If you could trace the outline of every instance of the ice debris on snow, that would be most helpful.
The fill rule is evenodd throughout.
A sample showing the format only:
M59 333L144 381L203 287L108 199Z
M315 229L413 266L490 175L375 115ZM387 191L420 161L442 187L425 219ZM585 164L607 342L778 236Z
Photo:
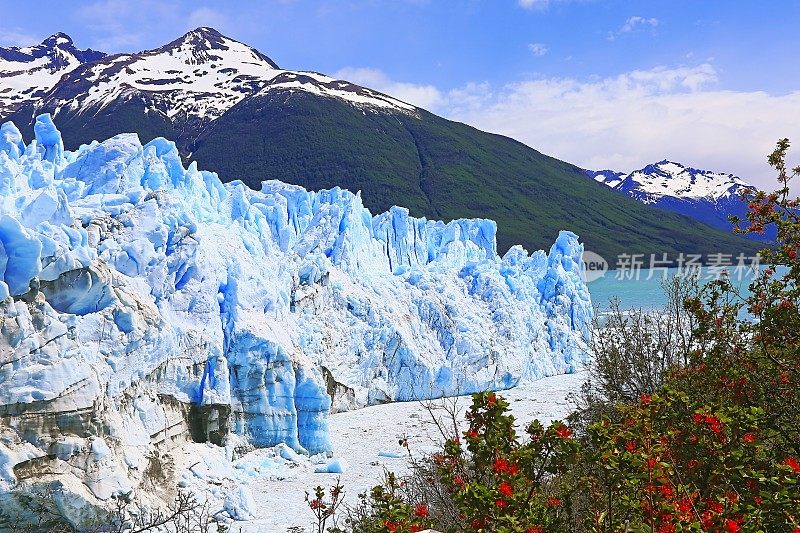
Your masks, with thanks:
M381 457L391 458L398 459L403 457L403 455L399 453L395 452L387 451L379 451L377 455Z
M336 473L340 474L345 472L348 468L348 464L346 460L342 458L337 458L327 461L324 465L319 466L315 469L315 473Z
M301 456L291 448L284 444L280 444L276 447L278 451L281 458L292 462L297 463L301 461Z
M249 488L245 485L240 485L228 494L224 502L224 509L232 519L241 521L246 520L250 520L256 516L256 505Z
M479 219L442 222L412 217L400 206L374 216L363 206L360 195L337 188L315 192L277 181L266 181L257 192L236 181L224 185L215 174L184 166L174 143L158 137L143 146L135 134L124 134L68 152L49 115L36 118L35 139L26 145L11 122L0 127L0 458L0 496L15 486L19 473L51 460L80 481L75 497L103 499L138 487L155 455L169 452L188 440L222 444L233 435L258 448L284 444L296 453L331 453L327 421L329 412L378 403L512 387L521 379L574 371L583 362L591 308L589 293L580 276L582 247L573 233L561 232L549 253L513 247L501 258L496 254L495 222ZM11 417L25 415L26 424L11 424Z

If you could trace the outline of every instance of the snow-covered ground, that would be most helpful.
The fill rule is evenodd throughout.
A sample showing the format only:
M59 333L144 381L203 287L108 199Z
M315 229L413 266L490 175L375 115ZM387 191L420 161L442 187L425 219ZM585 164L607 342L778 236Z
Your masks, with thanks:
M232 471L225 466L214 472L214 456L223 457L223 450L212 446L192 445L184 450L186 466L196 465L184 476L185 484L198 491L212 490L218 500L227 499L229 509L238 506L243 513L251 512L254 519L232 523L231 532L262 533L311 531L312 516L304 500L306 491L311 492L315 486L330 487L339 477L345 488L345 502L354 504L358 495L380 482L384 469L400 473L407 470L407 452L399 444L400 438L407 437L412 453L421 455L432 450L436 442L441 440L428 412L421 402L397 402L331 415L330 434L334 449L333 461L346 461L347 465L343 473L314 473L325 456L299 457L284 448L254 451L237 460ZM562 419L572 411L573 405L567 398L570 392L578 392L587 375L583 373L561 375L523 383L501 394L509 400L520 431L532 420L537 418L546 424L553 420ZM472 402L469 396L457 397L457 406L464 412ZM249 503L240 501L252 497Z

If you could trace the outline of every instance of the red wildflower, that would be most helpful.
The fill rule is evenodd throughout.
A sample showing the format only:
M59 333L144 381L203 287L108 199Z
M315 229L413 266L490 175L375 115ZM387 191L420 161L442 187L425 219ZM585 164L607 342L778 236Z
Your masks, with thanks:
M687 498L683 498L676 503L676 508L683 513L689 512L692 508L692 504L691 500Z
M641 403L646 404L650 403L652 398L650 394L642 394L640 397Z
M738 521L731 519L727 519L725 523L725 531L729 533L737 533L740 531L741 527Z
M709 500L707 504L707 508L712 512L717 513L722 513L724 509L723 504L714 500Z
M463 479L460 475L456 475L453 479L453 483L458 486L464 486L465 483Z
M397 531L399 526L400 525L396 522L386 520L384 523L385 528L391 533Z
M541 526L530 526L526 531L526 533L544 533L544 528Z
M756 435L753 433L749 432L744 434L742 438L745 442L750 443L752 443L756 441Z
M421 518L425 518L429 516L429 509L427 504L423 503L420 503L415 506L415 514L416 516Z
M759 496L755 496L754 498L754 502L757 506L761 506L763 502L763 499Z
M492 468L495 473L503 473L507 471L508 467L508 463L505 459L497 458L494 462Z
M413 533L418 533L421 531L423 526L418 525L416 524L412 524L410 527L410 532Z
M632 440L628 440L626 443L626 450L631 453L635 451L636 447L636 442Z
M710 430L716 434L720 433L722 430L722 424L719 418L713 415L706 415L704 418L705 423L708 425Z
M508 506L508 502L502 499L496 499L495 504L496 507L500 508L504 508Z
M713 515L710 511L705 511L701 517L701 524L705 531L710 531L714 524Z
M546 501L546 505L549 507L555 507L553 508L560 506L561 502L560 499L553 497L548 497Z
M674 524L670 523L666 522L668 523L663 523L660 525L658 529L658 533L675 533L676 531Z
M497 403L497 397L495 393L490 393L487 398L487 404L490 406L495 406Z
M799 462L797 458L792 457L788 457L785 461L785 464L791 468L795 474L800 474L800 460Z
M698 424L702 423L704 420L704 415L703 415L699 413L695 413L692 417L693 422L694 422Z
M513 494L513 489L511 485L506 482L502 482L498 487L498 491L503 495L507 497L511 497Z
M562 424L557 427L555 431L557 436L563 439L567 439L571 437L572 433L572 432L567 425Z
M467 438L477 438L479 435L477 431L471 429L465 434Z

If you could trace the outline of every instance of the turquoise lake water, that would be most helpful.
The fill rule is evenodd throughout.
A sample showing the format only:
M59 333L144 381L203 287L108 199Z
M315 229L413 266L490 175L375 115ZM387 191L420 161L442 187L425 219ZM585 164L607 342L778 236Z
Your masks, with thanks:
M593 304L601 310L608 308L609 300L613 297L618 298L623 309L639 308L646 309L660 309L667 303L661 284L665 276L670 277L680 273L676 267L671 269L659 269L652 272L648 269L643 269L630 279L618 279L628 277L631 272L627 273L613 270L606 272L604 277L588 283L588 287L591 295ZM730 278L745 294L753 276L752 271L743 270L738 272L730 270ZM701 280L709 280L714 278L715 272L705 268L700 271Z

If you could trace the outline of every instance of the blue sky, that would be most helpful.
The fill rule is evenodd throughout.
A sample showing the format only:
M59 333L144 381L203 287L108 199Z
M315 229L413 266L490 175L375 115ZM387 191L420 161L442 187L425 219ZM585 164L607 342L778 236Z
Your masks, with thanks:
M207 2L195 1L116 0L20 3L0 0L0 46L28 44L60 30L72 35L77 44L111 52L139 50L159 46L195 26L209 25L266 53L282 67L335 74L396 95L445 116L517 138L545 152L587 167L632 170L659 159L668 158L696 166L734 172L759 183L770 175L763 160L779 136L800 139L800 73L798 67L800 2L773 0L767 3L754 1L448 0L296 0Z

